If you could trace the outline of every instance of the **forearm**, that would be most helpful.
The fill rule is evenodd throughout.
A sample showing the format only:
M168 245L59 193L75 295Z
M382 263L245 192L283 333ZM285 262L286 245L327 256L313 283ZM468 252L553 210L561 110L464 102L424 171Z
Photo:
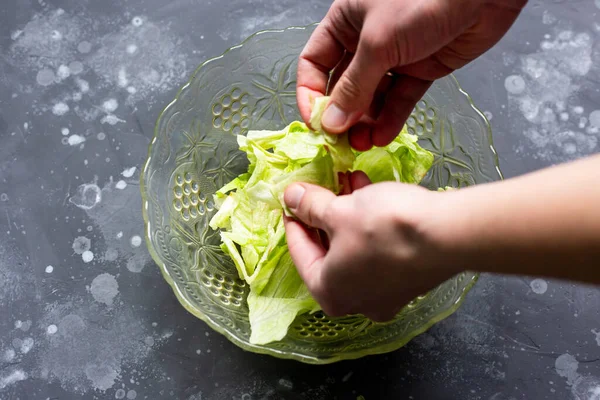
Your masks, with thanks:
M545 276L600 284L600 154L587 159L556 167L550 168L507 181L473 187L441 195L447 195L445 225L440 236L444 251L459 268L486 272Z

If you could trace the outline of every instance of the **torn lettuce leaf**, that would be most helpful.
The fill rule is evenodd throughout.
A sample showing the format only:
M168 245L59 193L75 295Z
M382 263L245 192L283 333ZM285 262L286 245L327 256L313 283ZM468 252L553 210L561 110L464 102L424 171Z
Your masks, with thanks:
M366 173L370 180L374 183L386 181L391 181L418 184L425 176L433 164L434 158L433 154L418 145L418 137L408 133L405 126L400 133L389 145L379 148L374 148L368 151L358 154L353 166L353 170L360 170Z
M283 215L291 215L283 200L283 194L286 187L293 182L304 182L319 185L337 193L341 190L337 173L361 169L375 182L387 180L417 184L431 166L434 156L417 145L417 138L403 130L400 137L387 147L373 149L363 153L353 151L346 135L330 135L322 131L320 120L329 98L322 97L315 100L310 121L311 129L304 123L296 121L278 131L249 131L246 136L237 136L238 148L247 154L249 162L248 171L238 176L215 193L214 198L218 211L208 223L213 230L220 230L221 248L233 260L240 278L248 283L251 290L247 299L251 329L250 343L260 345L282 340L286 336L289 327L299 314L316 312L321 308L310 294L295 268L286 243Z
M250 342L254 344L265 344L283 339L286 335L290 325L299 314L309 312L315 312L321 309L318 304L313 298L299 275L286 246L277 261L270 266L272 270L268 272L269 278L265 281L266 285L260 291L252 289L248 297L249 319L252 328Z

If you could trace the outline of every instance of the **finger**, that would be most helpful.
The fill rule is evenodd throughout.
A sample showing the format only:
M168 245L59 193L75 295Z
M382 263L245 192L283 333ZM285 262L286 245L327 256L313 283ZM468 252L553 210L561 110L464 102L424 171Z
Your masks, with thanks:
M349 140L351 147L357 150L362 152L370 150L373 146L371 139L371 125L367 123L360 122L350 128L348 135Z
M390 322L394 318L396 314L392 312L388 311L385 311L378 310L367 313L364 314L367 318L374 322L379 323L383 323Z
M327 94L330 94L344 72L354 57L354 53L346 52L338 64L331 73L331 75L328 84L327 90Z
M328 211L332 202L338 197L332 192L319 186L303 183L294 183L286 188L284 195L284 200L286 204L297 218L308 226L324 230L331 235Z
M372 101L368 109L360 118L359 122L365 120L376 119L384 105L385 95L394 82L394 80L391 75L385 74L380 81L377 87ZM330 80L329 80L327 92L330 94L348 66L353 58L353 54L349 53L346 53L343 58L333 71Z
M318 232L305 226L300 222L284 217L284 223L286 231L286 239L291 258L295 265L299 274L310 290L312 290L316 281L318 275L314 272L323 261L326 251L321 244Z
M454 69L441 62L441 58L438 56L442 53L437 53L417 62L395 69L394 72L404 75L411 76L422 80L433 81L443 77L453 72Z
M372 144L379 147L388 145L398 135L415 106L418 101L423 97L433 82L407 76L401 76L388 92L386 98L386 102L376 122L371 129L370 136Z
M331 101L324 113L321 122L324 129L330 133L339 133L344 132L359 119L362 114L367 112L373 100L375 92L381 80L391 66L389 66L385 56L385 43L379 34L374 33L365 27L361 33L356 54L335 85L331 94Z
M349 180L350 182L351 190L354 191L358 190L371 184L371 182L369 178L365 172L359 170L351 173Z
M326 251L328 251L330 247L330 243L329 238L327 235L327 233L321 230L317 230L319 238L321 245L325 250Z
M338 175L340 190L339 195L346 195L351 193L352 189L349 178L349 174L347 173L343 173L339 172Z
M302 119L308 122L310 118L312 101L316 98L326 94L330 73L341 60L346 50L353 53L358 42L361 21L362 11L339 3L346 2L336 2L332 6L325 17L317 27L309 39L299 57L297 71L297 103ZM360 19L354 21L351 17Z

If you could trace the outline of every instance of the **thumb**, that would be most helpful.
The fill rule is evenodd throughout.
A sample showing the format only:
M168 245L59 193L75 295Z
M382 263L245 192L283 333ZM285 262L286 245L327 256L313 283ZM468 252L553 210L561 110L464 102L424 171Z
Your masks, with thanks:
M370 34L371 30L363 30L358 44L357 51L346 69L335 84L331 96L330 102L321 119L321 124L327 132L336 134L347 131L352 125L356 123L363 113L367 112L371 104L380 81L391 67L385 59L385 49L386 43L380 34L376 35Z
M330 222L328 218L328 212L332 202L338 197L332 192L319 186L303 183L294 183L288 186L284 194L284 200L287 206L298 219L305 224L311 227L318 228L330 233Z

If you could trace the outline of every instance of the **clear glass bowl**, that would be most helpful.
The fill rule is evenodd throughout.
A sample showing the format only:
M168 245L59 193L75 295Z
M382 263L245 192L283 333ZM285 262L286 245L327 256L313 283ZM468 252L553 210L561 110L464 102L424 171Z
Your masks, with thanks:
M212 196L215 190L247 169L247 158L237 148L234 134L242 134L249 129L277 129L300 117L296 109L295 86L297 58L316 25L258 33L201 66L159 117L141 179L146 238L150 252L181 303L187 310L245 350L317 364L322 364L395 350L455 311L477 279L477 273L464 272L406 306L391 323L376 324L360 316L330 318L322 314L298 316L283 341L261 346L249 344L250 329L246 299L249 287L239 278L231 261L220 249L219 235L208 227L208 222L215 211ZM492 145L491 131L488 123L453 77L449 76L436 82L416 107L407 123L411 132L420 136L422 145L436 154L435 164L422 184L432 189L447 186L459 187L501 179L497 157Z

